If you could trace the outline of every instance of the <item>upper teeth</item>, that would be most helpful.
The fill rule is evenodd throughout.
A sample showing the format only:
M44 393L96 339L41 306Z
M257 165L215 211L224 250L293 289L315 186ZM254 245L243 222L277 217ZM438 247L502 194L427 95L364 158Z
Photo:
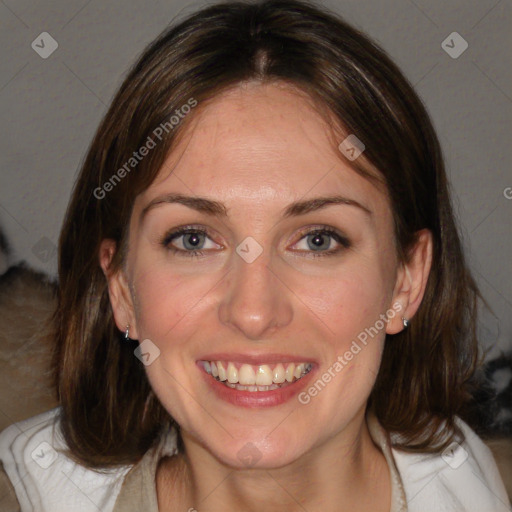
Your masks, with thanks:
M288 382L298 379L310 371L312 367L312 363L279 363L272 368L271 366L266 364L253 366L248 364L237 365L233 362L211 361L202 361L203 365L206 372L221 381L227 381L232 384L266 386Z

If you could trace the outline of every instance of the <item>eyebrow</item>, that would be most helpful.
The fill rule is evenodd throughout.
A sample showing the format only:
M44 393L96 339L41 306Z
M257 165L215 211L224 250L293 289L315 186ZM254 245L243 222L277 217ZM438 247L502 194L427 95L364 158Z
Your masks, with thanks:
M162 204L181 204L206 215L220 217L227 217L228 213L227 209L223 203L202 197L171 193L156 198L149 203L141 212L141 220L153 208ZM282 215L283 218L295 217L320 210L331 205L346 205L355 207L361 210L369 217L373 215L372 211L362 204L355 200L338 195L333 196L317 197L309 199L297 201L292 203L286 207Z

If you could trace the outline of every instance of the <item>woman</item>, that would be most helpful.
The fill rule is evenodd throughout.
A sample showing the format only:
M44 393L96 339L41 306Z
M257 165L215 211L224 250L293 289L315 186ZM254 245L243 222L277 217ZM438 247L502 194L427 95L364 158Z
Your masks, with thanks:
M6 491L22 510L190 510L313 510L341 511L509 510L508 498L491 454L462 418L478 356L474 332L477 291L464 260L453 216L440 148L425 108L395 65L374 43L339 19L311 5L292 0L228 3L207 7L166 32L145 51L121 87L96 134L75 187L61 235L59 267L59 305L54 320L54 376L61 407L4 431L0 440Z

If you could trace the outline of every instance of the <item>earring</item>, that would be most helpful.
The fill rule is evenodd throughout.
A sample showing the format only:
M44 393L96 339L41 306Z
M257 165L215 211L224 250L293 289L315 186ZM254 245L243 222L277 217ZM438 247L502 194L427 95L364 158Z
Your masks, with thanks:
M130 340L129 335L129 325L127 325L125 333L125 337L124 335L126 341L129 341Z
M407 328L409 324L409 320L404 317L402 317L403 325L404 329L408 329Z

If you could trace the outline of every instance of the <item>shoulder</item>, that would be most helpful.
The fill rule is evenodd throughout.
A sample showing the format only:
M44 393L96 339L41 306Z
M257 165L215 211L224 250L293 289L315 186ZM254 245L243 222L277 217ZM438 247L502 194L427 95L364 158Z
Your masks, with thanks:
M409 512L423 512L428 509L441 512L457 510L463 512L480 512L486 510L510 512L510 503L502 479L490 450L469 426L458 417L457 422L465 438L453 442L441 453L436 454L412 453L392 448L393 456L402 481L407 499Z
M67 446L60 431L60 406L44 413L14 424L10 426L0 433L0 461L14 491L22 511L61 512L72 510L80 510L85 512L101 510L107 512L112 510L124 478L132 466L126 466L114 470L96 471L76 463L66 456Z

